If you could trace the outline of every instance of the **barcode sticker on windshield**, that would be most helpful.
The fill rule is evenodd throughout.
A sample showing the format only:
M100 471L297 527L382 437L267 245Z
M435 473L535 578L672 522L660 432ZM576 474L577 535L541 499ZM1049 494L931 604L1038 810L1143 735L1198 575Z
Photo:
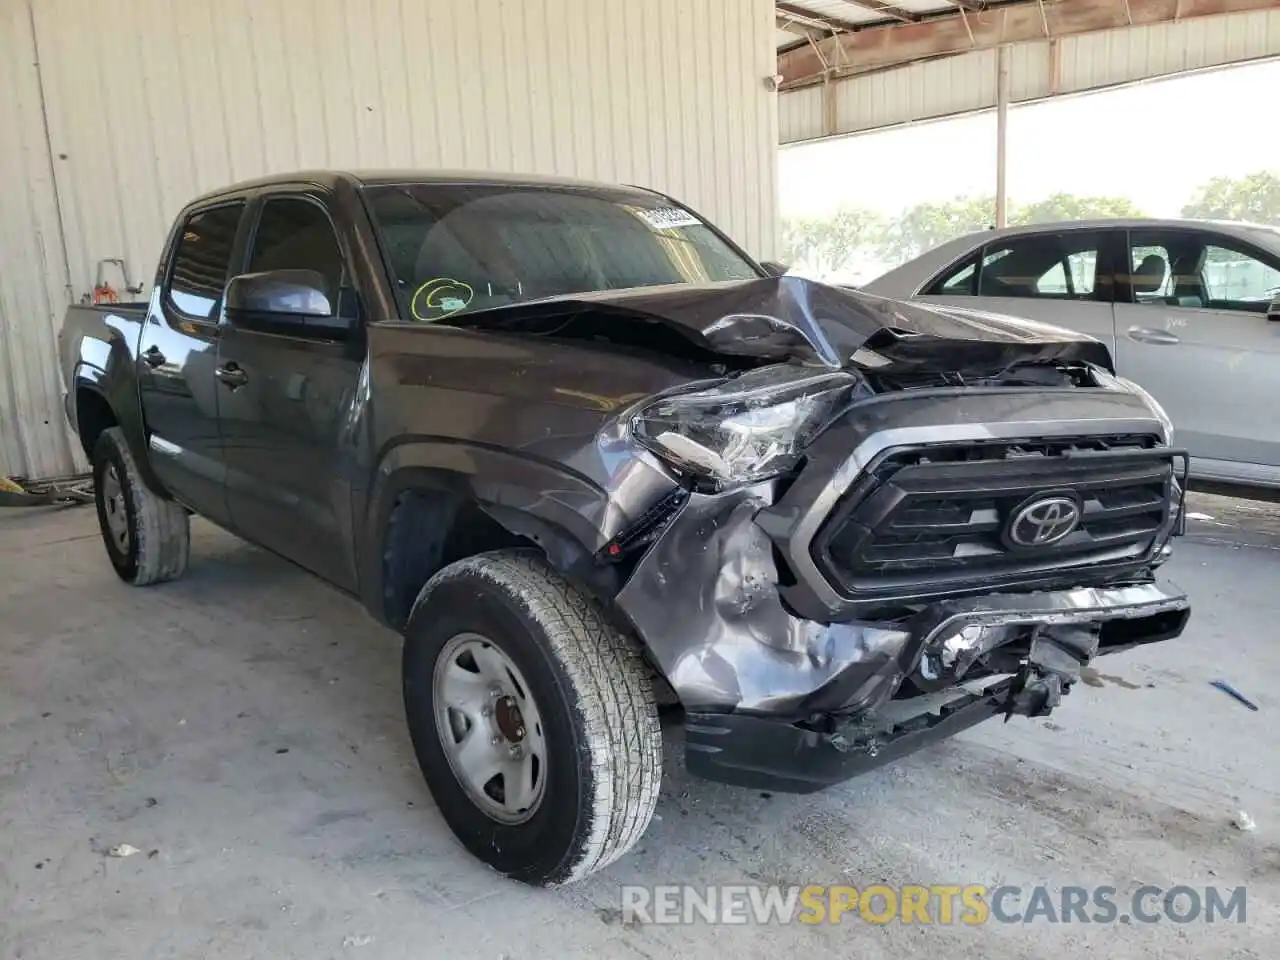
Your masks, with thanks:
M637 211L638 215L653 229L667 229L702 225L701 221L686 211L678 208L656 208Z

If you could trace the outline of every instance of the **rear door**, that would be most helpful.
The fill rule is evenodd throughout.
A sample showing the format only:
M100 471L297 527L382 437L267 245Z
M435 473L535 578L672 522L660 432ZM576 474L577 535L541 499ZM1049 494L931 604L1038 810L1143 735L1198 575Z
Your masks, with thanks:
M1118 372L1142 385L1159 400L1174 422L1178 441L1198 460L1197 473L1249 479L1266 479L1248 476L1248 466L1280 467L1280 430L1276 427L1280 394L1280 323L1267 321L1266 308L1280 282L1280 257L1228 236L1199 228L1135 230L1129 233L1128 269L1122 276L1116 305Z
M1041 231L995 239L939 276L918 299L990 311L1048 323L1093 336L1114 349L1112 261L1120 239L1116 230L1065 230L1054 232Z
M233 525L244 536L304 566L345 589L356 588L350 513L350 484L353 444L347 413L351 410L363 357L354 291L335 229L326 210L325 197L300 187L297 191L274 191L262 197L246 261L247 274L287 268L319 271L328 282L334 317L309 319L292 330L281 329L280 323L257 325L250 319L224 320L218 344L219 414L227 468L227 493Z
M218 425L214 374L218 316L224 287L243 242L241 226L247 202L242 198L211 204L188 212L172 237L167 257L168 269L156 293L140 338L138 368L141 404L149 433L150 459L157 476L175 498L214 521L225 524L228 515L224 490L225 474Z

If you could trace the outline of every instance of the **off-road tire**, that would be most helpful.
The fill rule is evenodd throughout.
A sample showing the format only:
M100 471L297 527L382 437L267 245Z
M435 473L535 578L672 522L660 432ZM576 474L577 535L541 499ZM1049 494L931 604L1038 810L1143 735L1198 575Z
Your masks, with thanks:
M188 565L190 539L188 514L180 505L153 492L142 478L120 427L113 427L101 432L93 450L93 474L95 485L95 499L100 528L109 559L120 578L131 585L142 586L173 580L183 575ZM128 526L128 546L123 550L117 545L109 527L104 492L104 477L113 465L119 478Z
M537 886L574 883L622 856L638 841L652 818L662 778L662 739L649 677L634 644L611 625L593 601L565 580L535 551L504 550L466 558L439 571L420 591L406 626L403 659L403 687L408 724L418 761L440 811L457 837L474 855L506 876ZM480 634L498 645L527 679L545 727L547 762L545 792L534 814L522 824L499 823L474 803L455 776L444 753L433 703L433 675L437 658L451 638L464 633Z

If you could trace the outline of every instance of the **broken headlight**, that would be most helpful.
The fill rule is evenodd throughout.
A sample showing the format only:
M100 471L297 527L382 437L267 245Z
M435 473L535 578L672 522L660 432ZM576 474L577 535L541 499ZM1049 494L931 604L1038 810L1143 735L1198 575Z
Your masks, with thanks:
M779 365L757 369L709 388L660 397L638 411L631 425L637 440L681 472L712 481L719 485L750 483L778 475L795 466L808 443L819 433L861 380L845 372Z

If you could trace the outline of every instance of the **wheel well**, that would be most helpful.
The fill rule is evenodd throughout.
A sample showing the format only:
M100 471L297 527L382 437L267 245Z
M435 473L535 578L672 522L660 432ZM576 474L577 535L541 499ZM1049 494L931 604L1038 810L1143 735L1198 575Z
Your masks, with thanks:
M461 494L439 490L409 490L400 494L391 513L384 542L382 569L384 616L388 624L398 629L403 627L421 587L439 570L460 559L491 550L539 546L532 539L513 533L496 521L473 500Z
M76 419L80 440L88 458L92 461L93 451L99 437L105 430L118 425L118 419L106 398L102 394L91 388L80 386L76 392Z

